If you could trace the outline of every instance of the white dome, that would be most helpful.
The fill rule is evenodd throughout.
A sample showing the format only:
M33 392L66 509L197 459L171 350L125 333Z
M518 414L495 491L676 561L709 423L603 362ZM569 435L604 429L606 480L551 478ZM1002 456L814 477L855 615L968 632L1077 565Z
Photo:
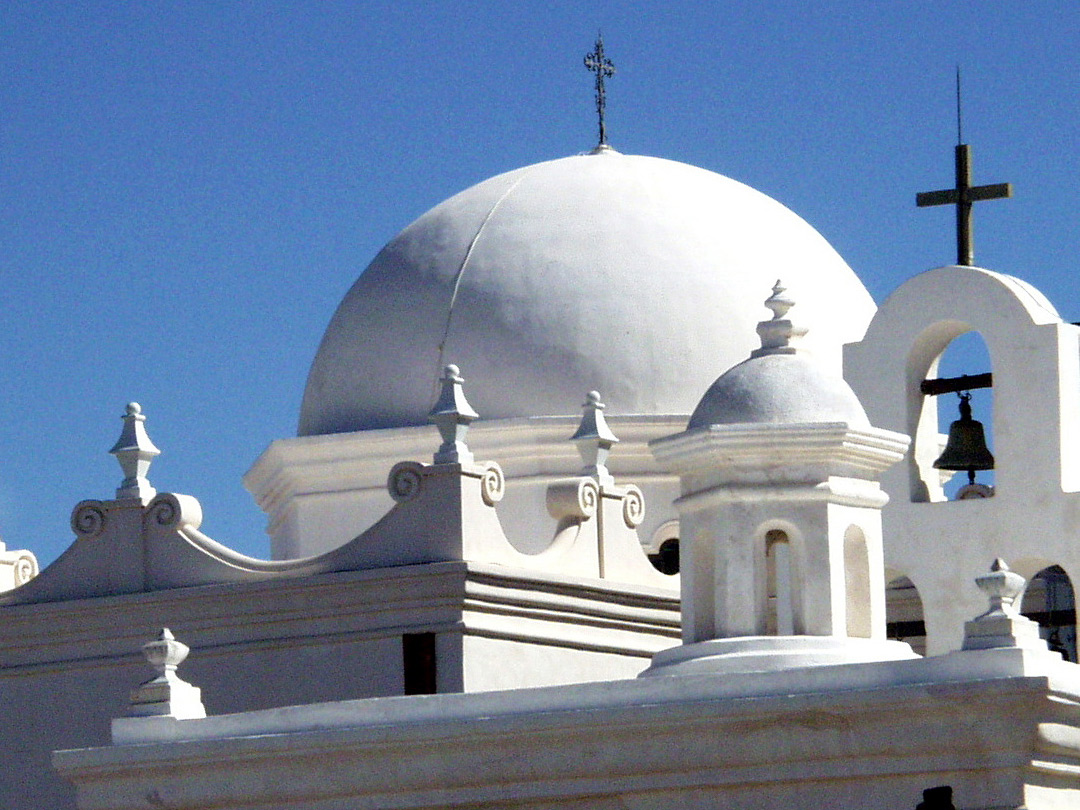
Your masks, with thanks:
M470 402L483 418L576 414L587 390L599 389L613 414L689 414L713 379L750 353L767 292L779 277L799 300L801 321L811 328L806 345L839 371L841 344L860 339L875 310L871 297L845 262L813 228L781 204L735 180L682 163L609 151L540 163L491 178L434 207L394 238L353 285L332 318L310 372L298 426L300 435L424 424L444 362L460 365Z
M690 418L687 430L723 424L845 422L854 427L869 428L870 424L860 401L840 375L829 374L804 354L773 354L751 358L730 369L718 378L705 394Z

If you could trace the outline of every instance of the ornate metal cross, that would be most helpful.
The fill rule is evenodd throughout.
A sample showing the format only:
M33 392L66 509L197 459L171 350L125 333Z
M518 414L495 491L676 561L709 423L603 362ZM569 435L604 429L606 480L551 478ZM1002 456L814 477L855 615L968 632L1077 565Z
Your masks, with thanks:
M599 145L603 146L607 144L605 124L605 103L606 99L605 86L605 78L615 75L615 67L612 61L605 57L602 36L598 34L594 52L587 54L584 58L584 66L590 71L596 74L595 88L596 92L596 105L599 122Z
M955 148L955 165L956 187L952 189L918 193L916 197L917 207L923 207L950 204L956 206L957 265L969 266L974 265L972 215L972 202L1012 197L1012 187L1010 183L1005 183L972 187L971 182L971 154L969 145L960 143Z

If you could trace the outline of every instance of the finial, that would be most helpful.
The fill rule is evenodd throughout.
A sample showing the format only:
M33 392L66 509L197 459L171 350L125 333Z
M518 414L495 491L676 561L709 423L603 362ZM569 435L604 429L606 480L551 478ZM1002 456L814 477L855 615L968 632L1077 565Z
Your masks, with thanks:
M760 322L756 328L761 340L761 348L753 351L750 356L757 357L773 354L795 354L799 349L791 344L807 333L807 327L796 326L785 316L796 303L791 297L785 295L786 289L778 278L772 289L772 294L765 302L765 306L774 313L770 320Z
M976 584L987 596L989 600L989 609L978 618L1018 615L1018 607L1015 603L1023 589L1026 581L1023 577L1011 571L1005 561L1000 558L996 558L990 568L990 573L976 578Z
M129 402L122 418L124 423L120 437L109 452L116 457L125 477L116 491L116 499L139 498L145 506L156 495L156 491L151 485L146 476L152 461L160 452L149 438L145 428L146 415L142 414L141 407L138 402Z
M192 719L206 717L205 710L201 701L201 690L176 676L177 667L185 660L190 651L187 645L177 640L168 627L162 629L156 639L143 645L142 650L147 661L158 675L136 688L131 695L131 714L135 716L169 716L179 719Z
M434 456L434 463L439 464L452 463L464 464L473 462L473 454L468 450L465 440L469 424L479 417L466 400L462 387L464 381L456 365L447 364L441 379L441 391L437 401L429 413L429 420L437 426L443 442Z
M594 152L601 151L608 146L607 141L605 122L606 91L605 86L605 78L614 76L616 71L613 62L605 56L602 35L599 31L595 46L595 51L584 56L584 66L590 71L596 74L595 86L596 100L596 106L599 124L599 139L597 148Z
M582 475L594 477L600 484L613 484L614 480L606 466L606 461L612 446L619 441L607 424L603 412L606 407L598 391L589 391L583 404L583 414L578 429L570 439L575 442L585 466L581 471Z
M989 573L976 578L977 586L988 596L989 608L974 619L965 623L962 649L967 651L1007 648L1022 648L1045 655L1052 655L1054 660L1060 660L1060 655L1049 651L1045 640L1040 637L1038 624L1025 616L1020 615L1018 600L1025 586L1025 578L1011 571L1002 559L998 558L993 561Z

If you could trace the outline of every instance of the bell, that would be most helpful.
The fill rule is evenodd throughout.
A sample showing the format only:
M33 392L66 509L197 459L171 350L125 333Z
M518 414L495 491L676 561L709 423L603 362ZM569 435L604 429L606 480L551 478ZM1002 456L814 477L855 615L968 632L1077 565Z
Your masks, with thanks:
M950 426L947 444L942 454L932 465L937 469L960 471L964 470L968 472L969 483L975 483L975 470L989 470L994 468L994 457L987 448L982 423L973 419L970 405L971 393L960 394L960 419L953 422Z

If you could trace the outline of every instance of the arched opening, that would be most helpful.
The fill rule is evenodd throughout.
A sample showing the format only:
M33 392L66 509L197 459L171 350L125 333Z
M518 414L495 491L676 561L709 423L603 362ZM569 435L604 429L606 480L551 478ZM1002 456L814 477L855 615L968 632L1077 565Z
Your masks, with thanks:
M993 461L989 456L980 460L977 452L979 428L971 421L981 424L986 450L992 454L993 436L993 403L990 355L985 341L977 331L965 331L948 341L918 382L921 395L921 410L914 433L915 441L911 458L916 467L917 482L913 482L912 501L967 500L992 496L994 483ZM970 409L970 419L962 415L966 408Z
M845 609L846 617L846 632L849 637L870 638L872 634L872 628L870 606L870 572L869 559L865 535L861 528L855 525L847 527L844 537Z
M917 654L926 655L926 631L922 600L915 585L908 577L897 572L887 572L886 599L886 634L888 638L908 643Z
M1030 578L1023 595L1021 613L1040 624L1040 634L1052 650L1059 652L1069 661L1077 662L1077 635L1074 591L1068 574L1059 566L1054 565L1044 568Z
M791 546L787 533L776 528L765 533L765 580L766 593L765 616L765 635L794 635L794 608Z
M655 531L651 540L645 548L650 563L661 573L668 575L678 574L680 570L679 543L679 524L677 520L672 520L664 523Z

